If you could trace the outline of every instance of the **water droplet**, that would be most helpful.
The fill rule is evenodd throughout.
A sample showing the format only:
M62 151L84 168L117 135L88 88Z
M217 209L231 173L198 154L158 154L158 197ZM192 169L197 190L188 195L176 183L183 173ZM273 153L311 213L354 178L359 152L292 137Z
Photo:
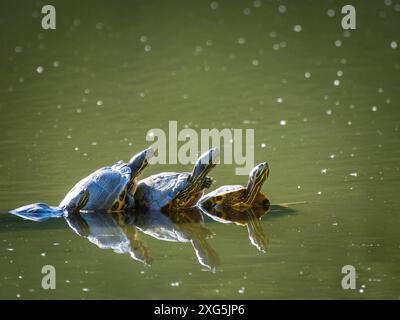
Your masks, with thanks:
M301 25L295 25L293 28L294 31L297 32L301 32L302 30L302 29Z
M247 16L251 14L251 9L250 8L246 8L243 10L243 14Z
M42 72L43 74L44 68L42 66L38 66L36 69L37 73L41 74Z
M327 15L330 17L334 17L335 15L335 10L331 9L327 10Z
M287 121L285 120L281 120L280 123L281 126L285 126L287 123Z
M376 112L378 108L376 107L378 106L372 106L371 109L373 112Z
M266 146L265 142L264 144L263 142L261 145L261 148L265 148Z
M343 71L342 70L338 70L337 73L338 78L339 77L343 76Z
M239 39L238 37L237 43L241 45L245 44L246 43L246 39L242 37L240 37Z
M146 52L150 52L152 48L151 46L147 44L148 45L145 45L144 49Z
M244 294L245 290L245 287L241 287L238 291L239 294Z
M390 44L390 46L392 49L396 49L397 47L398 46L396 41L392 41Z
M96 29L101 30L103 29L104 25L103 23L99 22L97 23L96 24Z
M309 72L305 72L305 74L304 75L306 79L307 77L307 79L311 77L311 73Z
M335 43L336 48L337 47L341 47L342 45L342 41L340 40L336 40Z
M333 80L335 81L333 82L335 86L339 86L340 85L340 81L336 79L337 80Z
M259 61L257 59L253 59L252 62L252 63L254 66L258 66L259 65Z
M103 101L101 100L99 100L96 102L97 106L103 106Z
M253 6L256 8L260 8L262 6L262 2L260 0L256 0L253 2Z
M218 2L214 1L212 3L211 1L210 7L213 11L214 10L218 9L219 5Z
M343 33L343 36L346 38L350 38L351 36L351 32L349 30L345 30Z
M384 4L387 6L391 6L392 4L392 0L384 0Z
M140 42L144 43L147 42L147 36L143 35L140 37Z
M358 173L357 172L354 172L349 174L351 176L357 177L358 175Z
M272 48L274 49L272 50L276 50L275 51L280 49L280 46L277 42L276 44L273 44Z
M279 97L276 99L277 103L282 103L283 102L283 98L281 97Z
M321 174L326 174L327 173L327 169L326 168L322 168L324 169L321 169Z
M278 10L280 13L285 13L287 10L286 6L284 5L279 5Z

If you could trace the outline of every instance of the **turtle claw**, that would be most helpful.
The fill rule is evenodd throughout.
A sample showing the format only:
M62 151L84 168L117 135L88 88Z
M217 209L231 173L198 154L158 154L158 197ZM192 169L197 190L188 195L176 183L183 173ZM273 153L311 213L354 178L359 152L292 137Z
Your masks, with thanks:
M213 179L212 178L207 176L208 177L205 177L202 187L205 188L210 188L213 182Z

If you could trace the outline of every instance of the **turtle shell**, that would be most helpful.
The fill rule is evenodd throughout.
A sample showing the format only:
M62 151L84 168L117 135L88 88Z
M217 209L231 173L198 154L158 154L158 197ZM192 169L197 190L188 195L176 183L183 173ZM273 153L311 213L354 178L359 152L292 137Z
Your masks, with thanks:
M83 190L87 190L89 193L89 199L85 206L80 209L87 210L109 210L118 199L124 193L131 178L131 169L126 164L119 160L115 165L101 168L80 181L72 188L61 202L59 206L60 208L64 208L71 204L71 201L75 201L77 194Z
M204 196L199 200L199 203L203 209L210 209L214 207L229 207L242 201L242 200L245 195L247 190L244 186L238 185L229 185L220 187ZM252 207L258 207L268 209L269 207L269 202L267 198L263 193L259 192L254 201Z
M206 209L213 206L218 202L222 202L228 205L228 203L237 198L239 199L246 190L246 188L240 185L229 185L225 186L222 186L208 193L202 197L198 202Z
M166 172L154 175L140 181L139 182L135 194L135 201L138 205L151 210L159 210L166 206L179 192L187 186L187 181L191 174L185 172L183 173Z

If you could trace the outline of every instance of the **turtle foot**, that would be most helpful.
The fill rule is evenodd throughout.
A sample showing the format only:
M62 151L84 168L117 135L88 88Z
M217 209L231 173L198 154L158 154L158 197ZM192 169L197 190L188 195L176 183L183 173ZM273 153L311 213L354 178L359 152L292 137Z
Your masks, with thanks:
M213 179L212 178L207 176L208 177L205 177L202 187L205 188L210 188L213 182Z

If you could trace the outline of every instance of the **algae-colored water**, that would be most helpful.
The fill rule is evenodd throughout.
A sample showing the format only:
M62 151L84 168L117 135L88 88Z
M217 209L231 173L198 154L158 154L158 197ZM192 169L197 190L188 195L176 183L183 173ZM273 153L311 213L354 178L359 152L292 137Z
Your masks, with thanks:
M261 223L269 242L268 252L262 254L249 241L246 228L231 224L222 224L206 218L205 226L216 234L209 242L221 259L216 273L203 271L190 244L162 241L145 234L139 234L153 255L153 266L147 267L128 256L101 249L72 231L63 218L37 223L6 214L0 214L0 299L92 299L96 298L149 299L218 299L222 298L255 299L345 299L400 298L399 182L400 68L400 5L398 1L352 1L357 11L357 29L345 32L340 25L343 1L86 1L53 1L57 14L57 30L43 30L40 25L42 1L2 1L0 13L0 209L5 211L38 201L56 205L76 182L98 168L129 157L149 145L145 133L153 128L168 130L169 121L177 121L179 128L255 129L254 153L256 162L268 161L272 172L263 188L273 204L302 201L308 202L265 215ZM216 181L212 188L226 184L245 184L248 177L235 175L235 166L222 163L211 172ZM353 265L357 273L356 290L344 290L341 285L343 265ZM43 265L52 265L56 268L57 286L55 290L42 290ZM147 168L143 176L165 171L191 171L191 165L159 165Z

